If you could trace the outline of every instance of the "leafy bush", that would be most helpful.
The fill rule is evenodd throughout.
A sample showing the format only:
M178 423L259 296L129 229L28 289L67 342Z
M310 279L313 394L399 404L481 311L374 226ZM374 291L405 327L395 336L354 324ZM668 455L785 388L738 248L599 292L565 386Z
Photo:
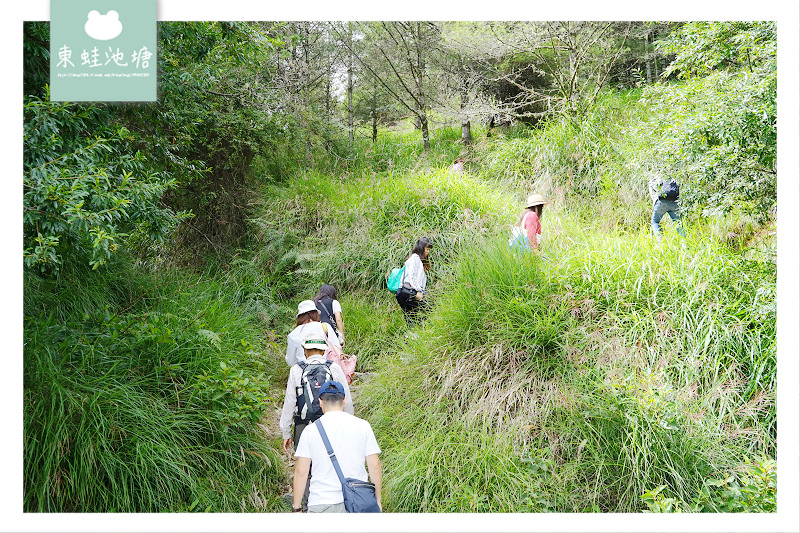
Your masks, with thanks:
M777 511L777 466L774 460L764 458L744 467L741 471L729 475L721 479L707 479L698 494L691 503L666 496L662 493L666 488L663 484L642 494L641 498L647 506L646 512L659 513L682 512L706 512L723 513L750 512L773 513Z
M33 98L25 104L23 200L24 262L26 267L53 273L57 272L67 255L77 255L95 268L106 263L131 233L138 232L156 240L165 238L178 220L184 217L160 205L160 197L176 183L162 174L149 172L143 154L130 148L131 135L125 127L109 125L110 115L100 108L54 103Z
M646 89L643 99L660 117L654 124L661 140L654 146L656 159L664 161L666 172L683 179L682 199L706 215L735 211L751 215L761 222L774 218L777 205L777 30L775 22L693 22L685 25L662 45L677 57L664 76L675 74L687 79L683 83L659 85Z

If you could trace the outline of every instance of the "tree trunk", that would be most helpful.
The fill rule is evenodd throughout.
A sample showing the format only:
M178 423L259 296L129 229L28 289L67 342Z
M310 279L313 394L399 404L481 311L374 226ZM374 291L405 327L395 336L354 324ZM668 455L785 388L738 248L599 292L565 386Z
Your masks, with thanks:
M326 116L330 118L331 116L331 89L332 81L330 73L330 68L328 71L328 75L326 78L325 106L326 112Z
M573 116L577 114L577 105L578 91L577 87L578 79L578 65L577 52L575 42L575 38L576 32L571 23L569 23L569 44L570 48L569 53L569 73L568 96L569 100L568 104L568 108Z
M347 89L348 111L348 133L350 142L354 142L353 97L353 58L352 51L350 51L348 56L347 79ZM352 30L348 22L349 37L352 43Z
M372 112L372 137L373 145L377 140L377 130L378 132L377 121L378 117L377 110L377 81L374 81L373 89Z
M423 137L423 148L424 152L428 152L430 148L428 126L427 107L426 96L424 86L424 78L426 66L423 54L421 33L422 24L418 22L416 25L417 35L416 43L417 57L417 63L418 77L417 81L418 99L420 107L420 127Z
M647 83L652 85L653 81L651 67L651 59L649 53L649 48L648 46L650 38L649 31L645 36L645 53L646 71Z
M655 79L658 80L659 76L659 68L658 55L654 45L653 61L654 60ZM653 40L655 41L656 34L653 35Z
M423 148L424 152L428 152L430 149L429 135L428 126L428 120L427 116L424 111L423 111L419 118L420 120L420 126L422 131L423 143Z
M348 133L349 139L352 143L354 141L353 112L353 94L352 71L352 62L348 67L347 73L348 79L347 91L348 111Z
M462 132L462 143L466 146L471 145L472 138L471 137L471 125L468 117L464 111L467 105L468 101L468 95L466 91L462 91L461 98L462 124L461 122Z

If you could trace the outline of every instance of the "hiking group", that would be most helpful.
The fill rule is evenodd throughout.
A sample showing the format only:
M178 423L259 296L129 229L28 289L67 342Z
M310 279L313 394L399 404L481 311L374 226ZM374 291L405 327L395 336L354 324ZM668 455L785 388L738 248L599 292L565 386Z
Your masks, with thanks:
M681 223L679 197L679 186L676 180L672 178L663 178L657 175L652 175L648 181L648 190L653 203L651 219L651 229L657 243L661 243L662 235L660 223L664 215L668 214L675 225L677 233L682 237L686 237ZM519 219L514 225L508 242L511 249L517 251L529 252L537 250L541 245L542 227L541 222L543 207L549 203L541 194L532 194L527 198L526 205Z
M342 309L333 285L323 284L314 299L301 301L297 309L296 326L287 336L286 361L290 368L280 421L284 452L294 448L295 465L292 500L293 512L380 512L382 478L379 447L369 423L354 416L350 386L357 359L341 352L345 341ZM426 289L432 243L427 237L417 239L402 267L390 270L386 287L394 293L409 328L406 336L417 337L412 328L419 325L430 308ZM549 203L541 194L532 194L527 199L524 210L512 228L509 245L514 251L533 252L541 246L543 207ZM653 205L651 227L657 242L661 242L660 221L666 213L675 222L678 233L683 236L678 203L678 186L675 180L652 177L648 183ZM460 173L462 167L450 169Z
M282 435L284 451L288 454L294 448L295 467L293 484L292 505L294 512L380 512L381 467L378 455L380 451L369 423L354 416L353 402L349 386L355 369L356 358L343 353L341 348L345 341L342 313L333 285L323 284L314 299L301 301L297 309L296 326L287 337L286 361L290 368L279 425Z

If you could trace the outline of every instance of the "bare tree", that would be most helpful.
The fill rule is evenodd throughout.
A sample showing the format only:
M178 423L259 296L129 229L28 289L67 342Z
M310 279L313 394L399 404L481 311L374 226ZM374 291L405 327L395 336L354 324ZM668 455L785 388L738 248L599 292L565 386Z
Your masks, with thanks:
M605 22L494 22L472 23L473 30L463 38L462 48L468 51L473 59L484 62L487 70L493 72L487 82L508 84L516 89L515 94L503 102L506 111L518 117L539 116L555 112L573 116L583 114L593 106L601 89L606 85L612 68L624 50L631 23Z
M429 94L432 89L428 81L429 57L438 51L440 42L440 31L434 23L417 21L393 21L393 22L362 23L364 54L351 54L369 74L394 98L404 107L413 114L422 133L424 151L430 150L428 113L430 108ZM341 42L353 53L353 43L340 36Z

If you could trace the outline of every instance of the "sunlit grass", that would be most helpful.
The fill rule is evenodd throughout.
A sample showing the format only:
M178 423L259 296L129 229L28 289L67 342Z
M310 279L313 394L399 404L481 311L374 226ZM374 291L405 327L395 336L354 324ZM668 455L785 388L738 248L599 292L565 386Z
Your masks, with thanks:
M661 486L668 495L690 503L708 478L736 470L756 456L775 456L776 383L774 231L739 218L709 221L686 216L687 239L681 239L668 223L660 247L649 234L649 209L640 172L630 165L644 149L600 113L580 128L555 123L535 132L498 134L488 143L479 127L464 175L446 170L462 149L458 128L433 130L430 153L423 155L419 130L382 131L376 144L359 138L348 153L317 168L294 164L285 180L265 180L250 211L248 247L204 272L202 282L189 275L168 280L131 276L127 268L105 270L96 284L49 284L31 277L26 287L26 508L30 510L200 511L276 510L280 478L275 437L270 442L245 419L256 403L266 410L282 398L264 398L265 390L286 384L285 336L293 327L297 302L313 297L322 282L339 288L347 340L345 352L358 355L358 371L372 373L358 384L356 412L370 421L383 451L386 510L409 512L632 512L644 509L640 495ZM434 240L428 291L433 310L412 340L393 295L385 289L385 273L402 262L420 235ZM543 211L543 249L535 254L511 253L507 235L529 193L542 192L552 201ZM602 101L611 117L640 111L614 98ZM233 407L227 410L212 406L217 393ZM219 421L241 421L225 431Z
M759 288L774 283L774 270L736 258L725 246L708 239L683 240L669 234L660 248L645 231L633 237L587 231L581 221L560 215L560 232L538 256L510 254L504 241L489 239L463 251L438 299L436 310L420 333L423 340L408 345L399 356L417 371L412 373L394 360L378 366L382 377L361 394L370 404L369 417L388 438L387 455L404 469L427 474L423 487L408 486L410 475L387 481L389 501L407 511L409 491L418 497L416 510L440 508L442 498L450 502L449 511L480 508L489 501L463 494L487 495L483 482L448 488L447 479L430 480L437 470L426 470L422 450L390 435L424 435L425 443L447 440L455 425L474 447L488 437L512 444L517 460L535 467L541 487L528 510L545 509L635 511L642 506L638 496L656 485L667 485L671 494L688 501L698 494L706 477L747 462L753 450L775 450L774 374L775 370L774 319L755 296ZM455 446L448 474L470 480L476 459ZM378 390L394 382L403 382L405 395L388 397ZM497 491L490 508L498 512L514 505L514 498L497 502ZM411 409L404 415L402 405L426 406L423 412ZM497 476L511 475L519 469L515 467Z

